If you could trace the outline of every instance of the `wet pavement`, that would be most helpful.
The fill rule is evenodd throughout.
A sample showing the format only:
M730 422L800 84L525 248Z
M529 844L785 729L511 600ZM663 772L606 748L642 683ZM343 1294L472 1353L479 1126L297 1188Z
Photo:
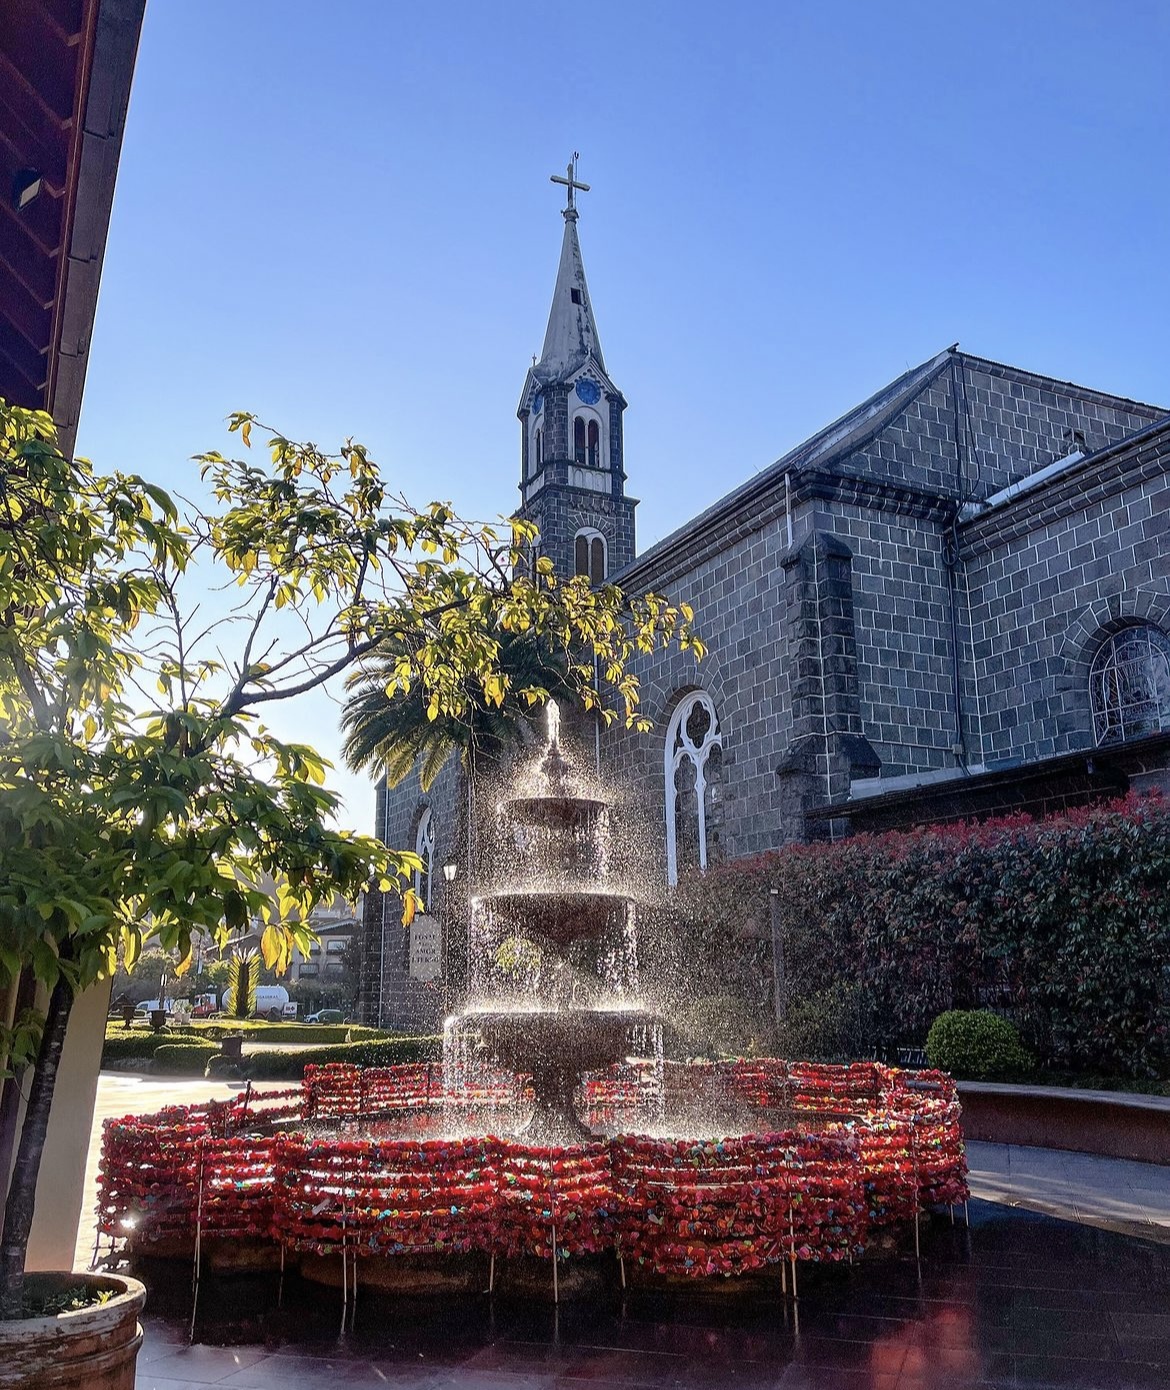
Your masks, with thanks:
M273 1281L261 1277L204 1279L195 1345L188 1346L190 1268L152 1269L138 1390L204 1390L212 1385L250 1390L397 1387L415 1390L542 1389L549 1387L776 1387L780 1390L956 1390L975 1385L1127 1390L1170 1384L1170 1169L1042 1149L971 1143L972 1191L971 1229L936 1219L924 1228L921 1274L910 1249L843 1269L801 1269L801 1297L795 1314L774 1280L765 1287L732 1281L671 1294L613 1290L596 1301L552 1307L509 1302L503 1278L496 1297L409 1298L361 1290L354 1328L340 1339L341 1301L338 1292L289 1278L281 1311ZM239 1085L106 1074L101 1077L78 1265L88 1264L92 1246L92 1206L102 1118L231 1094Z
M1121 1390L1170 1386L1170 1246L974 1199L970 1228L937 1216L924 1226L920 1265L911 1247L868 1257L853 1267L801 1268L800 1299L796 1308L781 1295L778 1277L665 1291L617 1287L586 1302L551 1305L510 1302L503 1287L494 1295L411 1298L361 1290L352 1328L340 1336L341 1294L294 1278L287 1279L279 1309L271 1277L205 1278L194 1345L188 1347L189 1271L175 1266L153 1285L137 1390L200 1390L209 1386L264 1390L340 1387L356 1390L393 1386L422 1390L546 1390L550 1387L672 1387L676 1390L773 1387L780 1390L956 1390L976 1385Z

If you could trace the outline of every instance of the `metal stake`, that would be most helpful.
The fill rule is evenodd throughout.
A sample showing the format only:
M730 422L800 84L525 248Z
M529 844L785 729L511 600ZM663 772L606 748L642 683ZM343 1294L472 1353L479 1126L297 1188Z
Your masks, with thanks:
M553 1276L554 1306L559 1303L559 1290L558 1281L557 1258L556 1227L555 1223L552 1227L552 1242Z
M200 1140L198 1144L197 1172L198 1170L196 1224L193 1266L191 1321L189 1331L189 1343L193 1343L194 1339L201 1268L201 1246L204 1173L204 1141Z
M496 1257L493 1250L490 1257L489 1274L489 1280L488 1293L491 1294L494 1292L495 1265Z
M341 1327L341 1335L344 1336L348 1303L348 1273L346 1239L346 1226L344 1212L342 1218L342 1235L341 1250L343 1285L343 1297Z

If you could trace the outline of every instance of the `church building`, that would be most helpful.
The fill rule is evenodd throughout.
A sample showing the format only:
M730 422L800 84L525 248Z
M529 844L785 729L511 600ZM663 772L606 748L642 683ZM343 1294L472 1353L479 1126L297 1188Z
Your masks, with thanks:
M634 664L653 734L605 730L598 752L661 826L661 881L674 884L681 872L811 839L1022 811L1039 814L1170 783L1170 411L946 348L893 381L643 553L636 548L635 500L628 496L622 420L628 403L605 365L578 236L575 165L569 166L560 263L542 353L525 378L520 404L520 516L535 522L558 574L611 580L629 592L658 591L692 605L709 653L701 665L678 651L639 656ZM418 849L428 867L417 885L435 914L443 916L443 863L467 892L466 785L453 761L424 798L414 777L378 794L377 832L391 844ZM430 1028L441 1014L441 994L410 979L398 905L372 893L367 908L362 1017L394 1026Z

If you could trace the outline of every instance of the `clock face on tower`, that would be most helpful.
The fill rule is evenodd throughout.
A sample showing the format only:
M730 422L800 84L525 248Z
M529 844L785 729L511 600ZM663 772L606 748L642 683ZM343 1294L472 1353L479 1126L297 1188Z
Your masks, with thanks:
M575 386L576 394L583 403L589 405L594 405L599 401L601 392L597 383L588 378L582 378L577 381Z

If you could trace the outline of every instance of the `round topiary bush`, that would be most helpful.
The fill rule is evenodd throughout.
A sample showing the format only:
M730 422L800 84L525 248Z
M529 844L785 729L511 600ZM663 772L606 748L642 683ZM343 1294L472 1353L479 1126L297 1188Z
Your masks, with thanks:
M156 1048L153 1055L152 1070L157 1073L184 1074L202 1076L209 1059L219 1052L214 1043L199 1041L184 1041L162 1045Z
M960 1078L979 1080L993 1079L1029 1069L1033 1061L1022 1045L1016 1027L1009 1021L987 1010L951 1010L939 1015L930 1028L926 1043L927 1059L932 1067L949 1072Z

